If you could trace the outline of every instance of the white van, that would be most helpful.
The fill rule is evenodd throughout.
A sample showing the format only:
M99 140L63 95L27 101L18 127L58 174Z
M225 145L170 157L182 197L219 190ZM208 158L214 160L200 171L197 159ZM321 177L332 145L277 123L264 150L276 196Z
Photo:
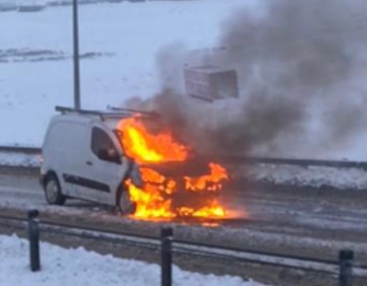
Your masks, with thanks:
M125 180L131 178L135 186L142 187L142 182L138 167L131 158L127 157L114 129L122 118L132 115L125 112L106 112L79 110L62 107L55 107L61 114L53 117L48 127L42 148L41 176L40 181L45 193L46 200L50 204L63 205L67 198L77 198L116 207L124 214L134 213L136 207L124 185Z

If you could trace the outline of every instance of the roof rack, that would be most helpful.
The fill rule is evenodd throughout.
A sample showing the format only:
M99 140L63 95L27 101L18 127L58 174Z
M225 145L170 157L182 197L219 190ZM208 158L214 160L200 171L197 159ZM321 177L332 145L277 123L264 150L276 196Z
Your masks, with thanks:
M101 120L105 120L107 118L127 118L133 116L133 114L132 113L122 112L108 112L104 111L90 110L78 109L67 107L57 106L56 105L55 110L62 113L62 114L69 113L75 113L89 115L99 116Z
M114 111L127 112L131 113L136 115L136 114L145 116L153 118L157 118L160 117L160 114L154 111L145 111L133 109L127 108L123 108L111 106L106 107L110 110Z
M134 116L138 116L140 118L150 118L160 116L157 114L148 112L144 112L130 109L116 108L115 106L112 110L112 108L108 107L112 112L108 111L87 110L81 109L77 109L69 107L55 106L55 110L62 113L62 114L69 113L76 113L88 115L93 115L98 116L103 120L107 118L126 118Z

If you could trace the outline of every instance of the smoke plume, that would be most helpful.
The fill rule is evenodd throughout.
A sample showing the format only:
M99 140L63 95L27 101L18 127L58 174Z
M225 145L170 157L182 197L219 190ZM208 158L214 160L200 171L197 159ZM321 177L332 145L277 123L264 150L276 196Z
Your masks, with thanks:
M179 136L181 140L188 142L201 152L237 153L242 152L265 155L297 155L305 157L315 152L325 153L332 148L341 148L356 136L367 129L367 114L365 110L367 95L365 86L367 39L365 33L367 14L367 2L360 0L347 1L343 0L270 0L264 2L264 13L255 13L246 8L233 13L223 25L218 45L222 48L195 58L193 54L186 51L185 47L178 44L166 48L156 57L162 81L162 92L148 101L140 101L133 104L135 108L150 108L162 113L164 123ZM216 101L212 103L199 102L185 95L183 85L183 66L188 61L195 65L210 64L237 70L241 98Z

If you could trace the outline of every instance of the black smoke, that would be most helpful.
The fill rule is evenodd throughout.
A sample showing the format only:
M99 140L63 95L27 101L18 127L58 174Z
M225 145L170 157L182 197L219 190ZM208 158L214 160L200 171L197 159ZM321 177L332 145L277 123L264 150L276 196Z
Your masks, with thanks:
M210 104L189 99L184 93L182 83L184 63L191 55L178 45L167 47L156 57L162 81L162 91L150 100L135 102L134 107L155 109L163 114L162 122L176 133L182 140L190 143L198 150L209 153L215 152L228 153L238 152L259 153L265 155L276 155L299 154L306 157L311 152L326 152L333 148L340 148L367 129L366 94L367 40L366 34L367 2L360 0L347 1L343 0L270 0L264 2L264 13L256 13L245 8L232 14L223 25L218 45L221 49L216 52L204 54L195 64L210 64L237 70L241 94L239 99L223 100Z

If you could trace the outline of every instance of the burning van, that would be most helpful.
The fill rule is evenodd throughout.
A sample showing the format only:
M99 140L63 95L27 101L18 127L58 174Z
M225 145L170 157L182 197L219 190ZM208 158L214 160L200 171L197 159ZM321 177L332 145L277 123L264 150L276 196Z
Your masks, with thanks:
M138 218L171 218L184 216L199 217L221 217L225 215L226 211L215 197L221 189L223 182L227 180L227 173L224 167L214 162L209 162L193 157L189 147L176 142L168 130L152 134L147 128L144 122L157 120L157 115L153 113L122 109L112 109L108 112L77 110L61 107L56 107L62 113L54 117L50 123L45 138L42 149L41 183L44 189L47 203L60 205L64 204L67 198L77 198L116 207L120 213L132 215Z

